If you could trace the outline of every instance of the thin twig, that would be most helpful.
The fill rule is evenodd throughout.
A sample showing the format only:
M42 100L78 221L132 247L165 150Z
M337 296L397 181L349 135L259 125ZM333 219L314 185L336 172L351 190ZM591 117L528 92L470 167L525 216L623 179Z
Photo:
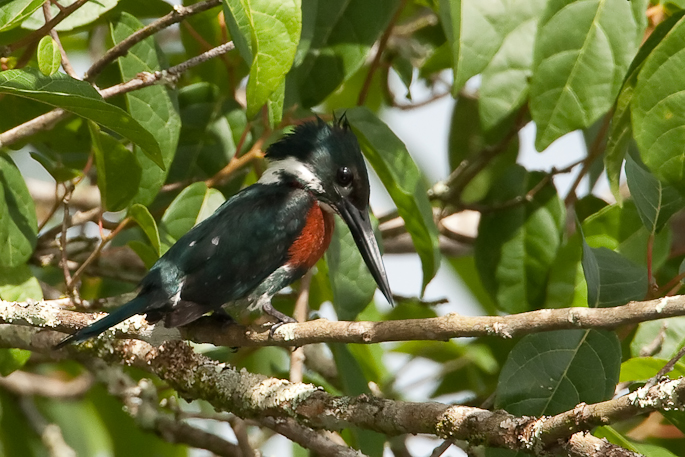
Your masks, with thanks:
M95 78L106 66L117 58L125 55L131 47L148 37L163 29L181 21L187 17L208 10L221 4L221 0L208 0L186 7L178 5L174 7L174 10L166 15L137 31L110 49L97 61L91 66L84 76L84 80L92 82Z
M44 36L48 35L50 31L75 11L90 0L77 0L77 1L63 8L58 15L51 20L46 22L43 26L19 40L4 47L0 54L5 57L10 55L13 52L25 46L33 44L39 41Z
M685 278L685 271L672 278L666 285L665 285L658 289L658 291L654 294L657 296L661 296L665 295L674 288L678 288L682 287L682 282Z
M67 236L67 231L70 221L70 216L69 201L74 188L66 184L64 186L65 193L62 199L63 211L63 218L61 226L61 235L58 242L58 246L60 250L61 256L60 265L62 268L68 295L76 302L80 301L78 300L77 293L72 286L73 284L73 279L70 272L67 254L67 245L68 241Z
M435 94L428 98L419 102L415 102L407 104L402 104L395 102L397 101L392 100L392 107L405 111L424 107L436 101L446 97L450 95L451 91L448 90L438 94Z
M57 424L51 423L45 418L37 407L32 397L21 397L19 403L19 405L29 423L40 437L50 457L76 457L77 455L73 448L68 445L64 439L61 429Z
M431 454L430 457L439 457L443 455L446 450L450 448L453 444L451 440L446 440L434 449Z
M208 187L215 187L224 182L234 173L244 166L257 159L263 158L264 156L262 149L264 138L259 138L248 152L241 156L237 156L237 152L225 167L210 178L205 181Z
M81 265L76 271L72 277L67 283L67 289L73 288L75 284L88 266L98 257L105 245L115 237L119 233L131 222L131 218L126 218L121 221L117 227L107 235L103 237L101 242L86 260Z
M229 422L238 442L238 445L241 450L244 457L255 457L256 454L255 451L250 444L246 424L244 420L236 416L231 416L228 422Z
M190 23L186 21L182 23L182 25L194 40L198 42L198 43L204 51L210 50L214 47L208 42L194 29ZM230 63L225 55L218 56L222 61L228 72L230 72ZM227 36L224 41L229 41Z
M299 292L293 313L293 318L298 322L304 322L307 320L309 296L310 287L314 270L310 269L302 278ZM303 376L305 357L304 350L301 346L292 351L290 359L291 363L290 368L289 378L291 382L303 382Z
M685 356L685 345L677 352L677 354L669 360L667 364L662 367L656 375L647 382L646 387L652 387L668 373L672 371L678 361Z
M276 420L271 417L266 417L260 421L263 425L273 430L306 448L316 452L316 454L325 457L365 457L362 453L343 445L339 445L323 435L311 429L300 424L292 418L288 418Z
M56 43L60 51L61 59L61 63L63 68L68 75L75 79L79 79L77 74L69 62L68 57L59 37L55 28L51 28L49 33L51 37ZM43 11L46 24L47 23L51 22L52 16L49 3L47 0L43 5Z
M0 387L9 391L17 395L28 396L37 396L62 399L63 400L77 398L86 394L92 385L93 381L92 377L87 374L80 375L70 380L63 380L56 377L43 375L22 371L16 371L5 377L0 377Z
M55 187L55 200L43 221L38 225L37 231L39 234L54 215L62 204L62 200L59 196L59 183ZM35 197L34 200L35 202Z
M376 70L380 65L381 59L395 24L398 20L408 0L402 0L396 11L390 21L379 41L377 52L370 66L358 97L357 104L359 106L363 105L367 97L374 74Z
M613 113L613 109L605 115L600 129L592 144L587 156L583 161L583 166L581 170L573 183L565 200L566 207L573 205L577 199L576 190L582 180L589 171L590 167L598 157L602 154L603 150L601 147L609 128Z
M538 192L542 190L547 184L551 182L553 177L559 174L569 173L574 168L584 162L585 158L561 169L552 168L552 170L543 177L533 188L523 195L520 195L506 201L490 205L459 203L457 206L461 209L465 209L472 210L484 213L494 212L512 208L524 203L528 203L533 201Z
M99 91L101 96L106 99L115 95L119 95L160 83L169 84L175 84L180 76L186 71L191 68L232 50L235 48L233 42L229 42L218 46L197 56L196 56L166 70L156 71L152 73L148 72L140 72L135 79Z
M528 110L527 106L523 106L519 111L511 129L507 133L501 141L494 145L487 146L477 153L472 160L466 159L460 163L444 182L441 182L433 186L429 192L429 197L433 199L437 199L447 203L453 200L457 196L459 196L468 183L486 167L494 157L506 151L511 141L517 136L525 121Z
M159 83L173 83L186 70L218 55L234 49L233 43L229 42L221 45L209 51L163 71L157 71L153 73L145 72L139 73L135 79L99 91L104 99L123 94ZM39 131L51 129L58 122L70 114L62 109L58 108L0 134L0 146L7 146L34 134Z
M141 428L154 431L162 438L171 443L183 443L196 448L210 450L214 455L230 457L244 457L241 448L216 435L192 426L175 418L167 413L159 410L159 403L154 385L150 380L144 378L137 383L117 365L109 366L100 359L91 359L86 361L86 365L100 381L106 384L109 393L120 399L125 406L125 410L137 423Z

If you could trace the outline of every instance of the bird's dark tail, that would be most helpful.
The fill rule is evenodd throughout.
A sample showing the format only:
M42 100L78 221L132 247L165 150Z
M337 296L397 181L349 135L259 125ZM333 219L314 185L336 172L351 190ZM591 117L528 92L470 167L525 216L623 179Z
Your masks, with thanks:
M55 349L61 348L71 343L78 343L97 336L113 326L133 316L144 312L149 302L149 297L143 296L138 296L132 300L101 319L69 336L56 345Z

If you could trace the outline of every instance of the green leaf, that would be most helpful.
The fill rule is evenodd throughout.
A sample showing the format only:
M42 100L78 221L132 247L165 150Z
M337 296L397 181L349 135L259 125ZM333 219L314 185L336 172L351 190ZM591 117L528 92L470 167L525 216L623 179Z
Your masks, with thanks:
M15 396L3 389L0 393L0 404L2 413L0 416L0 438L2 445L4 455L9 456L36 457L45 457L47 453L40 437L35 431L34 425L27 419L24 409L19 405L20 400Z
M222 194L216 189L209 189L204 182L197 182L185 188L171 203L163 215L159 229L162 254L177 240L195 225L203 220L213 213L225 200Z
M633 134L631 122L631 104L637 82L637 78L645 60L671 29L685 13L684 11L678 13L659 24L646 40L631 63L629 70L617 99L609 133L604 161L608 179L610 183L612 193L619 203L622 199L619 190L621 168ZM644 2L631 2L634 8ZM644 19L644 7L638 14Z
M100 416L90 400L84 399L69 401L62 401L58 399L43 399L37 402L40 412L49 423L54 423L58 425L63 435L64 441L75 451L76 455L82 456L113 455L113 445L112 440Z
M311 107L321 103L324 99L361 68L374 44L388 25L394 13L401 3L399 0L377 0L373 2L366 0L350 0L345 2L325 1L317 4L315 31L307 55L297 70L300 95L303 107Z
M540 23L535 45L534 69L530 92L530 107L532 116L537 125L536 149L542 151L557 138L574 130L590 126L611 107L619 90L624 77L637 48L635 40L637 26L631 10L630 2L623 0L593 0L570 2L564 0L550 0Z
M670 422L677 427L680 431L685 433L685 411L664 411L660 413Z
M685 138L685 115L680 108L685 98L685 82L672 77L673 72L685 65L685 57L682 53L682 43L685 36L685 20L682 16L672 27L646 58L638 75L632 102L632 119L635 138L643 161L659 180L669 183L681 192L685 192L685 157L681 145Z
M128 210L128 216L134 219L138 225L143 231L145 233L158 257L161 255L160 249L161 249L160 237L155 220L145 206L138 204L133 204Z
M504 8L501 1L497 0L463 1L440 0L440 6L439 10L441 22L447 39L451 46L454 78L453 89L453 95L457 95L468 79L479 73L485 68L497 51L503 41L502 24L507 16L502 14Z
M677 456L662 446L634 441L629 439L611 426L600 426L594 431L594 435L599 438L603 438L611 443L622 447L639 455L642 455L646 457L677 457ZM664 411L664 416L671 411Z
M664 184L651 174L642 163L638 162L629 156L626 162L626 175L628 186L643 224L648 231L652 234L659 232L674 214L684 207L685 202L678 192L671 186Z
M35 207L23 177L13 162L7 155L0 153L0 267L15 267L24 264L30 257L36 245L37 221Z
M179 92L179 101L182 123L181 135L179 139L178 149L168 179L172 182L189 180L200 172L202 177L210 177L226 166L235 153L235 142L239 142L241 133L245 130L246 121L243 111L219 95L219 90L216 86L206 83L198 83L182 88ZM251 136L248 132L244 143L251 144Z
M533 52L538 21L544 9L547 0L514 0L505 3L505 7L500 7L500 13L502 17L498 22L503 22L499 33L503 36L502 44L482 72L482 80L480 90L480 120L484 131L488 132L494 129L512 113L520 108L525 102L528 95L533 62Z
M100 191L103 207L108 211L119 211L127 207L136 193L141 179L141 168L133 153L111 136L101 131L96 124L91 122L89 126L93 143L93 148L98 176L97 184Z
M565 217L564 207L553 185L547 184L535 194L533 201L509 208L481 215L475 249L476 265L484 285L493 297L499 309L513 313L539 308L545 303L545 293L552 263L560 246ZM514 166L500 178L498 186L492 188L487 202L497 204L525 194L537 185L544 176L541 172L530 173L520 166Z
M650 355L657 358L671 359L685 343L685 317L675 317L662 320L645 322L639 324L630 346L631 354L634 357L640 357L644 348L654 346L655 342L659 343L655 351Z
M39 300L43 298L42 290L38 281L33 275L28 265L20 265L15 267L0 267L0 298L7 301L17 301L22 302L28 299Z
M511 351L501 372L497 388L495 406L516 415L554 415L571 409L579 403L595 403L612 398L619 375L621 352L619 340L613 332L594 330L562 330L526 335Z
M629 200L624 202L623 206L616 204L608 206L587 217L582 225L588 245L593 248L603 247L616 251L635 264L647 266L647 250L650 234L643 225L634 202ZM652 264L654 272L665 263L669 255L671 242L670 229L667 225L662 231L655 235L652 253Z
M179 113L176 91L165 86L156 85L125 94L127 110L133 119L153 135L161 150L161 158L164 168L158 167L155 162L146 156L140 147L134 148L134 153L143 171L138 191L132 201L148 206L152 202L164 183L169 169L175 155L181 129L181 119ZM124 82L133 79L141 72L154 72L162 69L167 60L157 46L153 37L148 37L131 48L126 55L118 59L119 71ZM144 26L136 17L123 13L110 26L110 36L113 45L119 43Z
M40 163L55 180L60 183L70 180L82 175L81 170L71 168L60 161L56 154L50 154L49 156L45 153L31 151L30 154L33 159ZM46 147L36 146L46 152L51 152Z
M440 255L437 228L433 219L432 209L427 196L427 189L421 173L402 142L391 130L370 111L364 107L358 107L346 111L346 116L357 136L363 151L396 205L399 213L403 220L421 260L423 272L423 290L434 276L440 264Z
M229 0L223 3L225 16L230 31L242 56L251 67L247 87L247 117L252 118L267 101L280 100L280 111L274 118L280 120L282 111L285 76L292 66L297 48L302 27L301 0L284 0L275 2L270 0Z
M339 320L353 320L372 301L376 288L376 284L358 249L350 231L346 224L336 216L335 228L331 242L325 256L329 271L329 275L333 297L333 304Z
M0 93L8 93L38 101L73 113L95 122L117 133L142 147L146 154L160 167L164 168L160 146L155 137L127 113L121 109L104 101L98 92L88 82L77 80L59 72L49 76L45 76L36 69L28 67L20 70L9 70L0 72Z
M0 8L0 32L11 29L17 26L34 12L41 7L44 2L43 0L14 0L9 1L5 0Z
M109 394L103 385L96 384L89 390L87 397L96 409L101 420L111 439L113 451L110 455L118 457L126 456L175 457L188 457L188 451L186 446L179 444L173 444L154 434L144 430L136 422L122 407L120 400Z
M30 351L14 348L4 349L0 349L0 375L7 376L13 372L23 367L30 357L31 353Z
M627 360L621 364L620 378L619 382L645 381L655 376L670 360L652 357L636 357ZM685 364L681 362L677 362L673 370L666 374L670 378L675 379L685 375Z
M601 288L600 267L596 256L592 249L587 243L584 236L581 231L582 241L582 266L587 287L587 300L588 306L592 308L599 307Z
M465 95L460 95L455 104L451 119L448 143L449 147L449 164L450 170L454 170L460 165L463 160L470 159L482 151L482 149L486 146L486 142L482 134L480 122L478 117L479 113L479 99Z
M160 257L153 247L139 240L131 240L126 243L138 256L143 262L146 268L149 269L153 266Z
M99 19L105 13L113 8L117 5L117 0L99 0L95 1L89 1L80 7L61 22L55 26L55 31L70 31L76 28L87 25ZM31 30L35 30L41 27L45 24L45 20L42 8L32 14L27 20L23 22L22 27ZM51 17L55 17L61 10L56 6L52 4L50 5L51 13ZM60 5L64 7L73 3L77 0L60 0Z
M473 160L482 153L488 142L481 129L479 118L480 107L479 102L483 99L475 99L461 94L455 105L451 121L448 141L450 170L455 170L465 160ZM470 203L482 200L487 194L493 184L498 182L502 174L515 164L519 150L519 142L517 138L510 141L505 151L492 159L485 168L472 178L459 195L460 200L465 203Z
M544 307L549 308L584 307L587 306L587 294L583 287L583 268L581 264L583 253L579 234L574 234L567 239L566 242L561 245L551 266L546 291L546 299Z
M40 70L44 75L49 76L57 72L61 64L61 56L59 48L56 41L49 36L44 36L40 41L38 45L37 52L38 66Z
M612 427L608 426L600 426L595 430L594 435L599 438L604 438L608 441L614 444L622 447L630 451L635 452L639 452L632 441L629 440L624 436Z
M584 245L583 265L585 269L586 280L588 284L588 306L593 307L612 307L624 305L631 301L644 299L648 290L647 268L635 264L618 253L603 247L599 248L591 248Z
M146 0L142 2L138 0L118 0L117 6L115 11L124 11L139 18L157 18L165 15L173 11L173 6L163 0Z

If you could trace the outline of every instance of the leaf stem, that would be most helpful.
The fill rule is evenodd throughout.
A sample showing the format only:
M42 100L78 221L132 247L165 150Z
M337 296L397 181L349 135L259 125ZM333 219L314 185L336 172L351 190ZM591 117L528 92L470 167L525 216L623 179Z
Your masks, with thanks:
M392 32L395 24L398 20L408 0L402 0L401 4L398 7L381 37L379 41L377 51L371 64L359 94L357 104L359 106L363 105L367 97L375 71L379 68L382 56Z
M90 0L77 0L77 1L67 6L60 10L60 13L50 20L46 22L43 26L19 40L4 47L0 53L3 57L7 57L13 52L25 46L33 44L40 40L44 36L48 35L50 31L75 11Z
M63 68L68 75L76 79L80 79L68 60L68 57L55 28L54 27L50 29L49 34L56 43L60 51L61 59L61 63ZM43 9L44 17L47 24L52 20L52 15L50 9L50 4L46 1L43 5Z
M589 171L590 167L598 157L602 154L603 150L601 146L608 132L613 113L613 109L605 115L600 129L591 146L587 156L583 161L583 166L581 170L573 183L565 200L566 207L573 205L577 199L576 191L582 180Z
M124 229L133 220L127 217L118 224L118 226L107 235L102 237L101 242L91 254L81 265L76 271L67 284L67 288L69 289L73 288L75 284L79 279L86 269L100 254L105 245Z

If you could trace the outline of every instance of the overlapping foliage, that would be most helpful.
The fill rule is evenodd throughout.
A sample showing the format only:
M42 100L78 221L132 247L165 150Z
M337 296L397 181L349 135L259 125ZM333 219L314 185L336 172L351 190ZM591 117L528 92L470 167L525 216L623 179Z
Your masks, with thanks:
M0 0L0 299L22 301L65 295L91 300L132 292L143 273L184 233L245 186L255 182L264 167L261 151L291 126L318 114L328 120L343 108L368 161L397 208L393 214L376 214L387 255L407 251L398 240L408 238L422 264L422 289L387 313L373 304L375 285L344 226L338 225L331 248L313 272L308 309L315 311L330 300L339 319L408 319L460 311L457 302L436 309L419 298L440 267L463 280L484 314L517 313L543 308L610 307L681 292L685 256L682 217L685 201L685 137L684 80L685 3L641 0L346 0L225 0L222 5L183 18L179 26L148 36L86 81L64 74L60 45L77 68L86 67L149 23L174 12L163 0L88 1L54 28L58 35L39 32L47 17L54 17L75 1L61 0L46 13L41 0ZM431 385L429 397L457 398L475 406L492 405L518 415L554 414L613 397L618 381L633 389L654 375L685 343L685 317L645 323L616 331L562 330L517 338L411 342L371 346L331 344L323 353L334 370L308 364L304 378L338 395L380 394L389 398L413 398L387 365L391 351L408 365L435 363L421 382ZM41 398L32 403L40 416L60 426L66 443L80 455L188 455L188 449L141 432L99 386L74 403ZM453 96L456 101L449 133L446 180L429 184L400 138L382 121L384 111L414 109L431 102L411 99L419 84L439 98ZM649 456L669 456L685 446L683 417L671 411L649 431L636 420L600 428L596 435ZM0 389L0 439L4 455L46 455L21 395ZM97 91L177 64L231 39L237 49L186 71L179 80L105 98ZM254 372L285 378L288 354L277 348L233 352L227 348L213 348L211 356ZM70 363L51 364L14 348L0 350L0 371L4 375L20 368L47 376L68 376L82 369ZM554 170L542 171L519 165L519 131L532 120L536 126L535 148L542 154L553 154ZM563 136L579 130L586 136L587 151L578 164L546 148ZM381 455L388 436L357 429L341 433L346 442L373 456ZM444 220L469 209L481 213L475 239ZM37 196L35 169L54 178L57 201ZM567 196L558 194L553 177L570 171L579 177ZM298 294L286 292L275 300L278 307L290 313ZM18 130L56 108L67 112L49 122ZM583 191L586 182L600 190L607 178L613 195ZM77 196L83 192L100 192L97 205ZM404 440L392 440L392 450L401 452ZM509 455L509 451L486 449L486 455ZM683 376L685 368L679 363L671 376Z

